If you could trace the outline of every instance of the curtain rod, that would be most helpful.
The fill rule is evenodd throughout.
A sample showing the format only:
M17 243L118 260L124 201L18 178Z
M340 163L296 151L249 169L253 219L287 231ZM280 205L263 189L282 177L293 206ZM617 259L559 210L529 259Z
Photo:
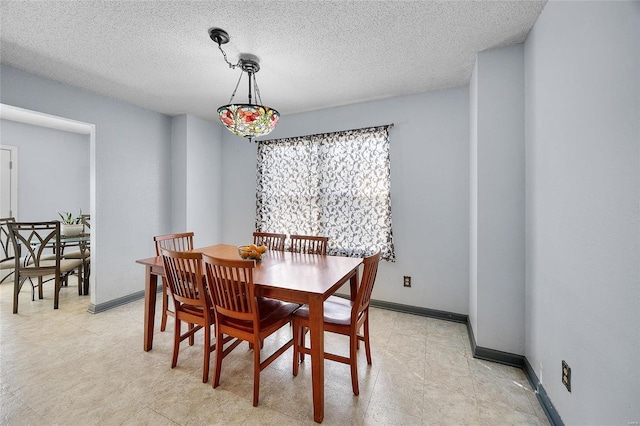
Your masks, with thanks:
M259 140L253 140L256 142L268 142L275 141L283 139L290 139L304 137L311 137L331 134L347 132L352 131L358 131L366 129L372 129L381 127L385 127L389 129L393 128L395 125L393 122L385 125L368 126L360 128L335 131L327 132L323 132L314 134L306 135L285 137L279 138Z

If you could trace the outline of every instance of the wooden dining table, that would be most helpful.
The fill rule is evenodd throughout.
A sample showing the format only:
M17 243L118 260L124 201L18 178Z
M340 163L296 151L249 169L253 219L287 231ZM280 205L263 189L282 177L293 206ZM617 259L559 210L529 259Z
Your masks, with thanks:
M294 253L282 251L267 251L261 261L256 262L253 275L257 295L285 301L309 305L309 329L311 346L312 384L314 419L318 423L322 422L324 415L324 324L323 302L349 280L351 299L356 298L358 282L358 267L363 262L361 258ZM154 327L157 287L157 277L165 275L161 256L135 261L146 266L145 277L144 340L144 351L152 350ZM237 245L219 244L193 250L215 257L234 259L239 259Z

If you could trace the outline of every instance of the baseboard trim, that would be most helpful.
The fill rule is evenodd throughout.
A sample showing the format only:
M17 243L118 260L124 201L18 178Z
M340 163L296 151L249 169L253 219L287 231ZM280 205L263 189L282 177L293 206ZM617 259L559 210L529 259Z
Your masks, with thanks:
M525 362L525 358L524 356L487 348L477 346L472 328L471 323L467 322L468 333L473 357L476 358L494 362L520 368L524 368Z
M469 321L467 315L419 307L383 301L371 299L370 302L370 306L393 311L440 319L465 324ZM348 299L350 295L340 294L336 294L336 296Z
M390 302L375 300L371 299L370 304L371 306L385 309L395 311L429 317L465 324L469 321L467 315L449 312L426 308L412 306Z
M552 403L534 371L528 360L525 357L525 363L523 369L533 389L540 404L552 426L565 426L559 414Z
M89 304L88 311L89 312L94 314L106 311L115 307L129 303L144 298L145 292L143 289L142 291L136 292L120 298L114 299L104 303L98 304Z

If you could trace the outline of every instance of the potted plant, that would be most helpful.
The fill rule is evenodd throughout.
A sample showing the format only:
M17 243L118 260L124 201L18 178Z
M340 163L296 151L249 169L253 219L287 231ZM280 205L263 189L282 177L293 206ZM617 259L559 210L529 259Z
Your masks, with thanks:
M61 219L61 232L62 236L69 237L79 236L83 230L83 225L81 222L81 212L76 218L69 212L58 212Z

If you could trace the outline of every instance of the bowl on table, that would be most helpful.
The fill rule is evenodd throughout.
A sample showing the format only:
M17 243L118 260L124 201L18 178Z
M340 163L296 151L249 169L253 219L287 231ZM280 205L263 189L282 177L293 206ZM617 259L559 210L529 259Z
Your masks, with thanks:
M238 253L242 259L252 259L257 261L261 260L263 255L266 251L266 246L257 246L252 244L250 245L238 246Z

